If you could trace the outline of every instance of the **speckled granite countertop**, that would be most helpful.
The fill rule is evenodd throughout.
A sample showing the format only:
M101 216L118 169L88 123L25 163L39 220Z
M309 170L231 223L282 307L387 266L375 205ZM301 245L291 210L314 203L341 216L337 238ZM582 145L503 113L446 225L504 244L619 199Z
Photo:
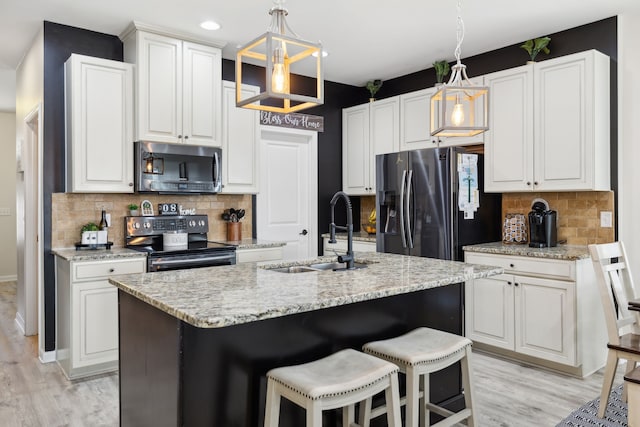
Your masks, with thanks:
M576 261L574 260L589 258L590 256L587 246L579 245L559 245L555 247L541 248L532 248L527 245L515 244L505 244L501 242L490 243L464 246L463 250L470 252L486 253L491 254L520 256L555 259Z
M264 240L260 239L247 238L240 241L230 241L216 240L216 242L232 245L237 247L237 249L257 249L262 248L279 247L287 245L285 242L280 242Z
M136 257L146 257L146 253L125 248L117 248L113 247L109 250L105 249L92 249L76 250L72 248L52 249L51 253L69 261L96 261L100 260L125 258Z
M502 273L501 268L402 255L356 252L356 261L367 263L367 268L348 271L318 271L299 273L282 273L265 269L306 263L301 261L296 263L245 263L237 265L117 276L108 280L121 290L177 318L197 327L206 328L216 328L374 299L437 287ZM336 256L318 257L314 261L336 261Z
M376 234L369 234L363 230L359 232L353 232L353 241L359 241L376 243ZM345 231L340 233L336 233L336 239L341 240L347 240L347 234ZM330 237L330 233L325 233L320 236L323 238Z

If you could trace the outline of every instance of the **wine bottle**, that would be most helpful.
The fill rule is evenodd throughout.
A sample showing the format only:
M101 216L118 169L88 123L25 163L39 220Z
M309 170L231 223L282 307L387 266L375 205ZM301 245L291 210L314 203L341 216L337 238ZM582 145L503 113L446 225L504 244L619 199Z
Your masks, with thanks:
M106 230L108 226L106 219L106 211L104 210L102 210L101 215L101 219L99 225L99 230Z

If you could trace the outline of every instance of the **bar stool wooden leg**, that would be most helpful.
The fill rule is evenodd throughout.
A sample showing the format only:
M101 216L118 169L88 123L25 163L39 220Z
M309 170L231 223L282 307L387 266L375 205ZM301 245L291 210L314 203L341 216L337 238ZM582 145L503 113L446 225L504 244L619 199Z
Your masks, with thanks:
M390 387L385 390L385 397L387 409L387 422L388 426L395 426L400 427L402 426L401 421L400 409L399 396L399 388L398 379L397 375L391 377L391 383Z
M372 406L372 397L368 398L360 404L359 421L359 425L362 427L370 427L371 412Z
M421 421L420 426L423 427L428 427L430 424L430 413L427 404L430 400L430 374L424 374L421 378L423 394L420 403L420 417Z
M475 424L474 418L475 410L473 406L473 400L474 393L472 376L471 365L471 355L472 351L470 345L466 349L466 357L461 359L461 372L464 391L465 407L471 411L471 414L467 420L467 427L473 427Z
M406 368L406 426L417 426L418 421L419 385L419 375L416 374L413 367L410 366Z
M279 412L281 396L275 389L278 386L274 383L268 380L267 389L266 405L265 420L265 427L277 427L279 423Z

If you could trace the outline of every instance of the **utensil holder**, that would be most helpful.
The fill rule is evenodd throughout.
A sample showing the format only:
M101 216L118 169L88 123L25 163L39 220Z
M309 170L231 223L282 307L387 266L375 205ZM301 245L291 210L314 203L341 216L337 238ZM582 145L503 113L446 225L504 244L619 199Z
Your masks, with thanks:
M241 222L228 222L227 225L227 240L230 241L239 241L242 239L242 235Z

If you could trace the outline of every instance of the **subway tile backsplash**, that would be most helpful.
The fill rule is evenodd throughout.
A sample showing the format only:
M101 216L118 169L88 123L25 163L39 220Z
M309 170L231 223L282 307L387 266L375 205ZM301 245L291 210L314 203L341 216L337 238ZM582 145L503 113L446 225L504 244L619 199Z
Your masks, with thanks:
M72 248L76 242L80 242L80 232L83 225L89 222L99 223L102 209L106 210L111 216L108 238L117 247L124 246L124 217L130 215L127 206L133 203L141 205L142 200L149 200L152 204L157 215L158 203L179 203L185 208L195 208L197 214L207 214L209 218L209 228L208 239L222 241L226 240L226 222L220 218L224 209L235 208L245 209L246 213L242 221L242 237L252 237L252 210L251 195L186 195L98 194L54 193L52 197L52 248Z

